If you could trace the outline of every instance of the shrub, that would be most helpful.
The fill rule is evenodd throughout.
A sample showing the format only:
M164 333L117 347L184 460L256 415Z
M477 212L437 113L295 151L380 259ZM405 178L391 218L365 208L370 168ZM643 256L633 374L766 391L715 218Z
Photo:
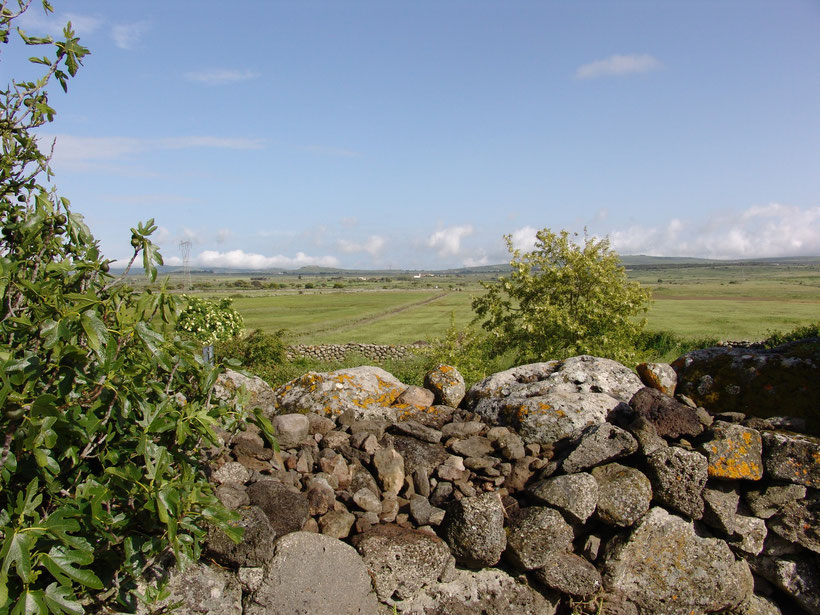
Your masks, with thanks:
M238 360L244 369L260 377L270 383L277 382L284 366L287 362L286 347L283 337L285 332L281 330L273 334L266 333L260 329L256 329L245 336L238 336L218 342L215 349L215 353L218 358Z
M582 245L575 244L566 230L556 234L548 229L538 230L535 248L532 252L523 253L513 248L511 235L504 237L512 257L510 264L513 271L509 276L502 276L494 283L481 283L489 292L474 299L472 304L477 320L489 332L496 354L513 348L518 361L559 359L581 354L591 354L623 361L634 359L636 338L645 326L645 320L638 317L647 311L650 293L635 282L629 282L617 254L610 249L608 240L585 237Z
M86 53L68 24L59 41L20 34L25 45L47 46L55 55L32 58L45 69L39 81L12 84L0 93L0 135L3 149L0 176L0 403L3 440L0 456L0 612L78 614L92 601L130 603L135 582L151 564L173 552L179 561L199 557L206 523L216 524L236 539L240 534L228 524L233 517L215 497L204 473L203 445L218 443L214 427L234 428L248 417L244 407L213 405L210 394L220 369L204 365L196 344L162 333L175 327L181 304L163 285L158 291L135 292L125 284L126 275L114 280L93 236L69 202L44 185L51 173L31 131L52 120L46 87L54 77L65 90ZM146 273L153 281L162 258L149 237L156 228L151 220L130 230L133 253L126 272L140 256ZM0 19L0 42L7 44L16 14L4 6ZM260 419L261 426L270 434L269 425Z
M770 331L767 333L768 337L761 343L767 348L773 348L782 344L807 338L820 336L820 321L807 325L797 327L789 331L785 332Z
M208 345L233 338L242 332L244 326L243 317L232 307L232 298L224 298L217 302L191 296L183 295L186 305L179 315L176 325L177 331L190 339L195 339L203 345Z

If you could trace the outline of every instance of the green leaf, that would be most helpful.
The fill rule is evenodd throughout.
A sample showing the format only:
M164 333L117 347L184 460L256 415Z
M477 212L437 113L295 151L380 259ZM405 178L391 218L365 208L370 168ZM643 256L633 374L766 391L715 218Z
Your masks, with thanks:
M50 611L57 614L64 613L71 615L82 615L84 612L82 605L76 601L71 588L54 583L52 583L45 589L45 601Z
M104 354L103 347L107 344L108 338L108 332L104 324L97 314L94 310L88 310L82 313L81 323L87 337L89 346L96 352L101 359L104 359Z
M145 322L138 322L135 326L135 331L138 337L148 348L154 355L158 354L161 345L164 341L163 336L150 328Z
M67 551L60 547L55 545L42 560L45 566L61 584L70 586L68 578L89 588L99 590L103 588L101 580L90 570L76 567L75 565L89 565L88 554L75 551Z
M10 615L48 615L48 609L45 603L43 592L42 590L24 590L24 592L18 599Z
M7 575L12 565L17 569L17 574L26 584L32 580L31 557L31 548L34 543L34 536L27 533L21 533L15 530L11 530L5 537L2 550L0 550L0 558L2 558L2 574Z

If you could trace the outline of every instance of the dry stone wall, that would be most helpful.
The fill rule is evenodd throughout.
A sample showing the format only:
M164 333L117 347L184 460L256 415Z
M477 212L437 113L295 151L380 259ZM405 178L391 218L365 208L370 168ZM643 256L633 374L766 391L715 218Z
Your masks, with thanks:
M414 351L419 349L419 345L388 345L357 343L347 343L345 344L293 345L288 347L286 352L288 360L293 360L302 357L329 362L343 362L347 356L358 355L374 361L401 360L409 357Z
M223 449L213 451L212 480L222 502L239 513L246 537L237 546L215 532L208 538L208 556L220 566L183 574L208 574L203 582L185 578L180 587L205 587L201 601L186 590L182 613L331 613L415 615L600 613L630 615L722 613L726 615L820 614L820 441L805 422L786 417L755 418L736 412L710 413L684 396L675 398L645 384L670 387L668 365L643 367L644 381L620 364L592 357L575 358L523 366L491 376L448 405L426 405L444 397L441 390L411 395L386 371L369 367L305 376L267 394L258 393L279 434L281 452L274 452L252 426L230 438ZM441 366L426 381L431 388L453 384L453 367ZM224 588L229 604L214 605L215 587Z

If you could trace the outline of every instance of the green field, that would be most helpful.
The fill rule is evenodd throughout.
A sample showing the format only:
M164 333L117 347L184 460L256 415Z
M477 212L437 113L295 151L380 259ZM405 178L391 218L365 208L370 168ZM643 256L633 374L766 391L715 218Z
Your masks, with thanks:
M448 275L418 280L408 276L374 278L305 276L278 276L279 289L225 288L242 283L240 276L207 279L216 288L202 291L205 296L232 296L249 329L259 328L271 332L286 328L291 343L343 343L347 342L406 344L443 334L450 324L452 314L458 327L466 326L472 319L471 298L482 292L479 275ZM802 265L729 265L638 267L629 270L629 276L651 289L654 299L647 317L649 331L670 331L684 338L712 337L730 340L756 340L764 338L771 331L783 331L820 320L820 262ZM344 287L334 289L333 283Z

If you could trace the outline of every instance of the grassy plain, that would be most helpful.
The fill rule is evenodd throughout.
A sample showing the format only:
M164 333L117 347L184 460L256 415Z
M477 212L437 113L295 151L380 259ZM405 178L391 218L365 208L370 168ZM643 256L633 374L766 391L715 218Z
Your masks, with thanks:
M249 287L249 277L194 277L194 286L205 296L232 296L249 329L258 328L271 332L287 328L291 343L338 343L351 342L403 344L442 335L451 323L451 314L459 328L465 326L472 320L471 298L482 292L479 280L491 278L486 274L464 274L415 279L409 275L362 279L358 276L272 276L267 280L275 280L277 288L266 288L270 283L257 280L259 288ZM784 331L820 320L820 262L793 265L739 264L684 266L647 266L630 268L627 275L652 289L653 303L647 315L649 331L670 331L684 338L762 339L771 331Z

